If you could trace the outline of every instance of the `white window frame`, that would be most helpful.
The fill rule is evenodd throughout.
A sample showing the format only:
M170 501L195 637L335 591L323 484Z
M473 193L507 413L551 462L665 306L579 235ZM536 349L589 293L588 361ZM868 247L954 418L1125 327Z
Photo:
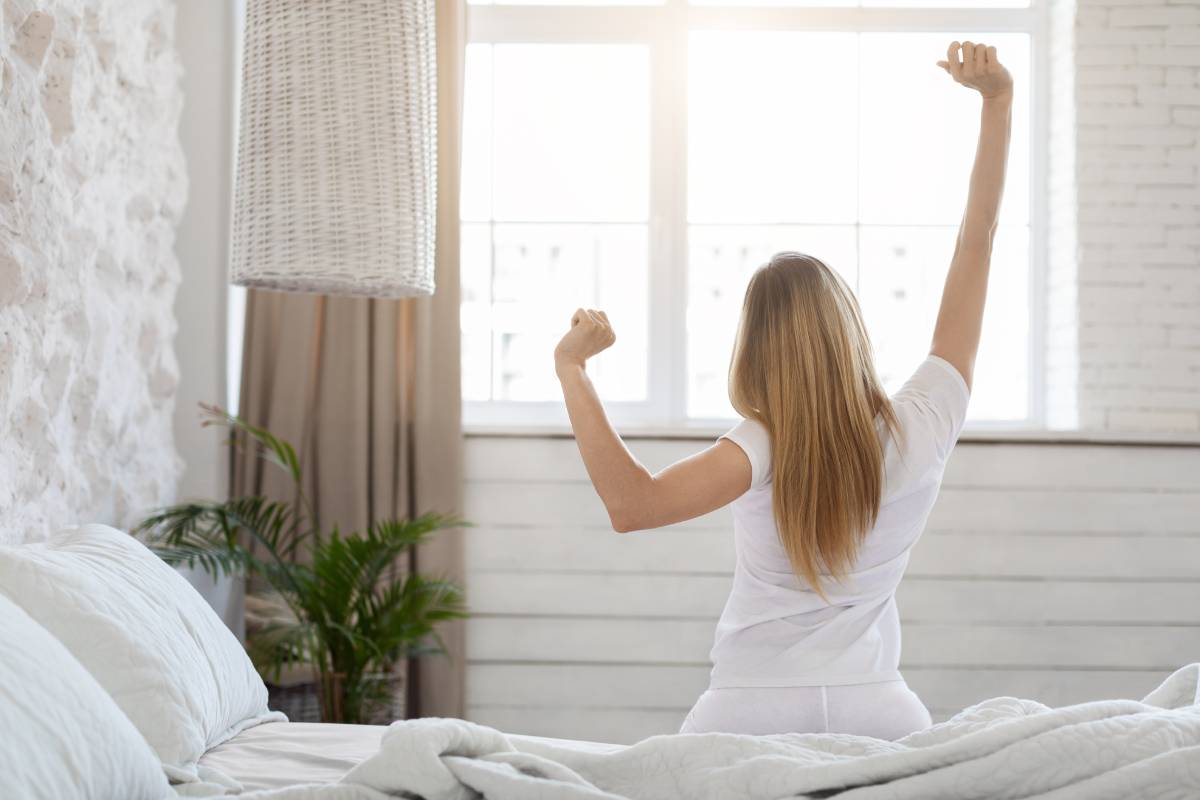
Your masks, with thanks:
M728 427L728 419L687 417L687 368L686 335L688 251L687 188L687 109L688 33L696 29L729 30L863 32L944 32L951 38L963 31L1021 32L1030 35L1030 138L1029 418L1023 420L968 423L974 430L1028 430L1045 426L1045 288L1048 112L1047 45L1048 23L1045 0L1034 0L1025 8L983 8L747 7L691 5L685 0L664 0L660 6L624 6L468 5L467 40L470 44L542 43L555 44L644 44L650 53L650 92L649 293L647 399L641 402L605 402L612 421L626 432L653 434L706 433ZM463 402L465 428L474 432L560 430L567 424L563 403L491 400Z

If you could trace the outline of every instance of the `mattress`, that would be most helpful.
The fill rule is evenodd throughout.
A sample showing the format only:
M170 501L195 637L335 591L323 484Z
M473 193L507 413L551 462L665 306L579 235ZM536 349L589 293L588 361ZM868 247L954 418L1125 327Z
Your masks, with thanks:
M262 724L246 730L230 740L208 751L200 760L200 765L215 769L241 783L245 790L274 789L303 784L336 782L352 767L377 752L386 726L279 722ZM619 745L525 736L509 736L512 741L540 742L593 752L602 752L619 749Z

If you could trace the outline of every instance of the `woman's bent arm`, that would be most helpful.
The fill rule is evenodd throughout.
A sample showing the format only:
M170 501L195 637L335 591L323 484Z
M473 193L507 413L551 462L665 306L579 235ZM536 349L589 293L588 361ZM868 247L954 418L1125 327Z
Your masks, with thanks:
M979 91L983 98L979 139L970 180L968 199L946 280L930 352L954 365L970 386L981 333L992 247L1004 185L1011 126L1012 79L997 58L995 48L979 44L953 42L949 48L948 61L938 62L957 82Z
M555 352L556 368L576 441L590 478L609 515L614 530L623 532L658 527L696 517L730 503L749 488L751 477L750 461L737 445L723 439L703 452L681 461L654 476L634 458L611 425L585 369L586 359L611 345L615 338L604 313L580 309L572 318L572 327Z

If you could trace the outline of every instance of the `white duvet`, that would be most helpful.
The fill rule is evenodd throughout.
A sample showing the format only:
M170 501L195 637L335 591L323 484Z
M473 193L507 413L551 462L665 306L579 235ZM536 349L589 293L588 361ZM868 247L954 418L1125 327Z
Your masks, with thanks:
M577 800L601 798L716 800L837 796L838 800L968 798L1121 798L1200 798L1200 663L1179 670L1142 701L1109 700L1053 709L1029 700L999 697L970 707L948 721L895 742L843 735L798 734L764 737L715 734L655 736L632 746L576 748L503 733L460 720L428 719L396 722L385 732L378 752L348 772L337 784L298 787L240 795L247 800L373 800L400 797L434 800Z

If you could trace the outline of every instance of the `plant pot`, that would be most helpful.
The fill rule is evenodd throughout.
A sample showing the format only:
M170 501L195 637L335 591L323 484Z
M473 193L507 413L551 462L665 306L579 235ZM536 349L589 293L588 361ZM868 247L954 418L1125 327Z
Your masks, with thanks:
M283 712L291 722L322 722L320 694L315 680L298 683L291 683L284 685L267 682L268 696L268 706L271 710Z
M318 677L316 685L319 701L321 721L330 722L386 725L398 719L404 719L405 711L402 676L391 673L374 673L366 675L361 679L366 695L357 714L353 708L348 707L344 673L324 673Z

